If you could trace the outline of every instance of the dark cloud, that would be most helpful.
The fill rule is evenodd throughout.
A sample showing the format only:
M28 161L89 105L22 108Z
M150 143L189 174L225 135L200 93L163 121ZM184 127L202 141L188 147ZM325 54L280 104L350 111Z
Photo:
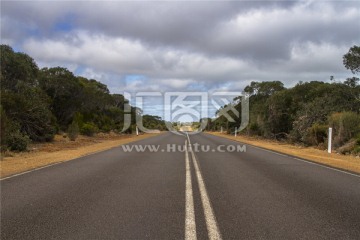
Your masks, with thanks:
M88 2L76 1L5 1L1 7L1 41L18 47L27 52L43 65L52 66L58 64L71 67L79 72L106 82L114 92L121 88L164 89L213 89L217 88L232 89L240 89L251 81L278 80L291 84L295 81L326 80L331 74L343 78L348 74L341 61L342 55L353 45L359 42L360 10L358 2L327 1L227 1L223 2L207 1L176 1L172 2L160 1L92 1ZM144 75L147 80L130 84L123 79L132 74Z

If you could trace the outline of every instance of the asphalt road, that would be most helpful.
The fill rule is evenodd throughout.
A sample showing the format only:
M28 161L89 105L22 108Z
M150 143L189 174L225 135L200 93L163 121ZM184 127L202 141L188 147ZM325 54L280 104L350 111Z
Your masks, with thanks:
M126 146L134 148L131 152L124 150L121 146L113 149L6 179L1 181L1 239L197 239L360 239L360 176L317 165L288 156L249 146L244 146L232 141L206 134L183 136L167 133L159 136L132 143ZM135 146L150 146L159 147L157 153L148 149L143 152L135 151Z

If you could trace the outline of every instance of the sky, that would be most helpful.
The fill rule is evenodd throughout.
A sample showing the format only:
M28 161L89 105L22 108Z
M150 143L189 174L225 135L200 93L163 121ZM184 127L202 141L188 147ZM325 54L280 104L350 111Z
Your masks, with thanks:
M241 91L252 81L282 81L287 88L293 86L300 81L329 81L331 75L338 81L342 81L348 77L352 77L352 73L343 67L342 57L352 46L360 44L360 1L208 1L202 0L192 1L30 1L1 1L1 44L8 44L16 51L24 52L33 57L40 67L66 67L77 75L101 81L107 85L111 93L159 91L163 93L191 91L192 92ZM154 97L142 106L147 113L162 116L164 99Z

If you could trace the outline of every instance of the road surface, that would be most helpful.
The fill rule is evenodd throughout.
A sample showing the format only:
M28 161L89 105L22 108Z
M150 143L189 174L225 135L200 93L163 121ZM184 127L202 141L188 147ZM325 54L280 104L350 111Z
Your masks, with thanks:
M360 239L360 176L314 164L292 157L253 147L203 133L189 136L166 133L161 135L126 145L128 149L120 147L49 167L1 180L1 239L177 239ZM150 146L159 147L157 151L148 148L144 151L136 151L135 146Z

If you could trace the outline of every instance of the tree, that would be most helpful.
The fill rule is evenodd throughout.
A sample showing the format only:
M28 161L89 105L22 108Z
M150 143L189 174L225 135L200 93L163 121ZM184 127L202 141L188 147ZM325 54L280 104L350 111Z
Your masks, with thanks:
M266 117L265 126L274 137L279 138L284 138L291 131L294 118L295 110L293 106L293 100L291 95L291 91L287 90L277 92L268 98L266 102L267 110Z
M7 91L17 91L17 85L22 82L22 83L26 83L29 87L33 86L37 86L38 67L35 62L31 57L24 53L15 53L11 47L6 45L0 45L1 59L1 89Z
M245 92L251 94L249 95L254 95L262 97L266 97L271 95L278 91L284 90L285 89L283 83L279 81L271 81L269 82L251 82L250 85L246 86L244 90Z
M55 133L60 130L68 131L70 138L75 139L78 131L91 136L98 131L107 132L113 130L122 130L124 125L124 106L129 102L121 94L111 94L106 85L94 79L87 79L83 77L77 76L67 69L62 67L47 68L39 69L35 61L25 53L17 53L9 46L1 44L1 70L0 74L1 100L1 149L24 150L29 139L36 142L52 140ZM136 116L142 115L141 109L130 106L131 126L128 131L135 130ZM165 122L159 118L151 116L149 120L151 126L161 129L165 129Z
M19 127L20 132L29 136L32 141L48 141L52 140L55 133L54 123L55 121L49 109L49 100L42 90L38 88L28 88L23 86L18 88L18 93L12 92L5 92L1 94L1 103L8 118L11 123L16 123Z
M347 78L344 82L344 84L352 88L355 88L358 84L360 79L356 77L351 77L353 78Z
M360 47L355 45L354 46L350 48L348 53L346 53L343 57L343 63L346 68L350 70L353 74L358 73L360 72Z
M6 118L6 138L15 134L17 140L23 135L27 135L31 140L38 141L51 141L55 133L54 124L54 119L49 109L49 98L40 87L37 79L39 70L34 60L24 53L15 53L10 46L1 45L1 49L2 53L1 58L1 105L3 109L2 113Z
M83 89L80 83L76 77L70 71L65 68L59 67L53 68L44 68L41 70L40 85L43 90L47 93L51 100L51 105L50 105L52 113L56 116L58 123L63 130L66 130L66 127L70 124L73 117L76 112L78 112L81 106L81 98Z

